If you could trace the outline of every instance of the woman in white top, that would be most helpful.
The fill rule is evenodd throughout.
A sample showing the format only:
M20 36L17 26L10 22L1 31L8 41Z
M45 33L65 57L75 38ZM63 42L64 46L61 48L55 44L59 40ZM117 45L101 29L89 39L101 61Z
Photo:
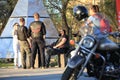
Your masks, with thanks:
M18 22L17 24L16 22L13 26L12 34L13 38L13 44L14 58L14 64L15 68L17 68L21 67L22 63L21 62L21 56L20 52L19 43L17 35L17 30L19 26Z

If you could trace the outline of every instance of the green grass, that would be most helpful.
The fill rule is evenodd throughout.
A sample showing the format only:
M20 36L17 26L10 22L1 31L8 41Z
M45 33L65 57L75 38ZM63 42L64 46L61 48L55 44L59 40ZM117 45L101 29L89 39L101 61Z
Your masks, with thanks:
M13 67L14 65L14 63L8 62L0 62L0 68L4 68Z
M14 66L13 59L0 59L0 68L6 68L13 67Z

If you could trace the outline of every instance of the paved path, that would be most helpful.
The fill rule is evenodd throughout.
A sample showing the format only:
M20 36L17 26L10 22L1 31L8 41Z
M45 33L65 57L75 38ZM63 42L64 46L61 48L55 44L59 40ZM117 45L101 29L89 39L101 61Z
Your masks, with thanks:
M42 69L32 69L34 70L28 69L23 70L25 69L14 69L10 68L12 69L0 69L0 80L60 80L61 78L61 76L65 68L51 68L40 70ZM86 78L82 76L79 80L95 80L92 78Z

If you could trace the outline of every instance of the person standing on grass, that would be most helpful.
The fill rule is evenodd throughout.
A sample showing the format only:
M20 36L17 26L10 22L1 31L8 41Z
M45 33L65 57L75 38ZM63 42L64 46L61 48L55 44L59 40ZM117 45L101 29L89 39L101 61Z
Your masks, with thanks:
M18 23L15 23L13 26L12 34L13 38L13 44L14 58L14 67L16 68L20 68L22 65L21 60L20 47L18 39L18 36L17 31L19 27L20 27Z
M19 20L20 28L18 30L18 38L20 45L20 49L21 55L22 65L23 69L29 68L28 69L30 68L30 61L31 53L30 49L31 43L29 39L28 32L28 30L26 26L25 25L25 20L22 16Z
M40 59L41 63L40 61L41 65L40 63L42 69L46 68L45 67L45 56L44 52L45 40L46 30L45 26L43 22L39 20L40 16L38 13L34 13L33 17L34 15L34 20L36 20L32 22L29 27L29 32L28 33L30 38L32 42L31 51L32 51L31 60L31 69L34 69L35 60L36 54L38 49L39 51L37 52L40 52Z

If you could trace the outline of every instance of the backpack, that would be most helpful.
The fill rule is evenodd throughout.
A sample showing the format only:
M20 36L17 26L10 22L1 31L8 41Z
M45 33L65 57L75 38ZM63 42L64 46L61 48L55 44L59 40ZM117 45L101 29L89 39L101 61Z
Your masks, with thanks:
M95 17L99 18L100 22L100 31L103 33L107 33L111 32L111 27L109 22L108 19L107 19L104 17L100 15L95 15Z

